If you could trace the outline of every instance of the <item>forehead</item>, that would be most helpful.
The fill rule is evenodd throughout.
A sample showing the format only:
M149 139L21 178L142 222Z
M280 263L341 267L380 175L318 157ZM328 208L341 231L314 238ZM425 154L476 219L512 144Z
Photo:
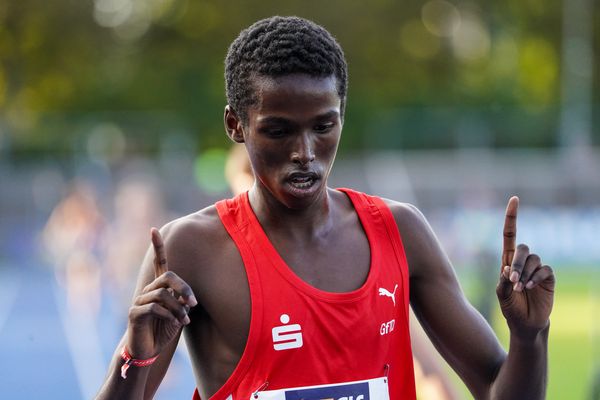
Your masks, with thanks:
M251 108L260 113L266 112L300 110L312 109L333 108L339 113L340 103L340 99L337 89L337 81L334 75L323 77L315 77L305 74L290 74L278 77L260 76L253 78L253 83L257 99L257 104Z

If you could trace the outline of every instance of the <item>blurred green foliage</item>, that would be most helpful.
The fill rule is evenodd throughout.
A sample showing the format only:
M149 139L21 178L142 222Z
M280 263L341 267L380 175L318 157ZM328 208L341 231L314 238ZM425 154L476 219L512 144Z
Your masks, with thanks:
M240 30L258 19L275 14L304 16L326 26L342 44L349 62L350 86L343 149L451 147L464 145L509 146L555 146L559 123L561 94L561 40L562 2L536 0L476 1L409 1L375 0L368 2L333 0L242 1L188 0L53 0L0 1L0 147L12 153L71 152L85 145L86 138L98 123L115 123L124 134L129 151L155 152L163 137L174 130L192 137L197 148L226 146L221 117L224 105L223 60L228 46ZM600 43L599 23L594 24L595 47ZM594 22L600 22L600 7L593 8ZM600 84L596 78L593 92L597 103ZM593 51L596 66L600 51Z

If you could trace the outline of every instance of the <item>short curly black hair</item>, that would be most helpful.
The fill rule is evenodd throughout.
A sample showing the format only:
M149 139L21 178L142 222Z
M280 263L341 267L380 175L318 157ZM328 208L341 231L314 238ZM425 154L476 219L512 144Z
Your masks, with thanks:
M311 21L302 18L274 16L257 22L242 31L230 46L225 61L225 73L227 101L243 122L247 123L247 109L258 101L253 88L253 78L260 76L276 77L294 73L305 73L315 77L335 76L338 94L341 100L340 113L343 118L347 89L347 65L343 51L338 43L326 29Z

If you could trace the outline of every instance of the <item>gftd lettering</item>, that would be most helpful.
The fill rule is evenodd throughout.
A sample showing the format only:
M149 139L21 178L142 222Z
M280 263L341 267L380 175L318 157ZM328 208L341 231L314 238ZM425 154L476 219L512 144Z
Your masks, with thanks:
M395 327L395 319L390 320L390 321L382 323L381 327L380 328L380 335L385 335L393 331Z
M303 341L301 327L299 324L286 325L290 322L290 317L286 314L282 314L280 317L280 321L284 326L277 326L272 329L273 346L276 351L299 348L303 346Z
M369 393L369 385L366 381L361 383L316 388L304 389L296 389L285 391L285 400L366 400L370 400Z

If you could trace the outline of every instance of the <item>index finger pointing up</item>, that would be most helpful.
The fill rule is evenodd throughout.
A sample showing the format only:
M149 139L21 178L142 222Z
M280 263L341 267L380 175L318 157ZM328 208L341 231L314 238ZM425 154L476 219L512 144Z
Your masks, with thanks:
M157 228L151 228L151 237L155 255L154 260L154 265L155 279L159 276L168 271L168 266L167 262L165 249L163 240L160 233Z
M517 214L519 203L519 198L516 196L512 196L509 200L506 210L503 234L502 267L512 265L513 257L515 252L516 246L517 220Z

